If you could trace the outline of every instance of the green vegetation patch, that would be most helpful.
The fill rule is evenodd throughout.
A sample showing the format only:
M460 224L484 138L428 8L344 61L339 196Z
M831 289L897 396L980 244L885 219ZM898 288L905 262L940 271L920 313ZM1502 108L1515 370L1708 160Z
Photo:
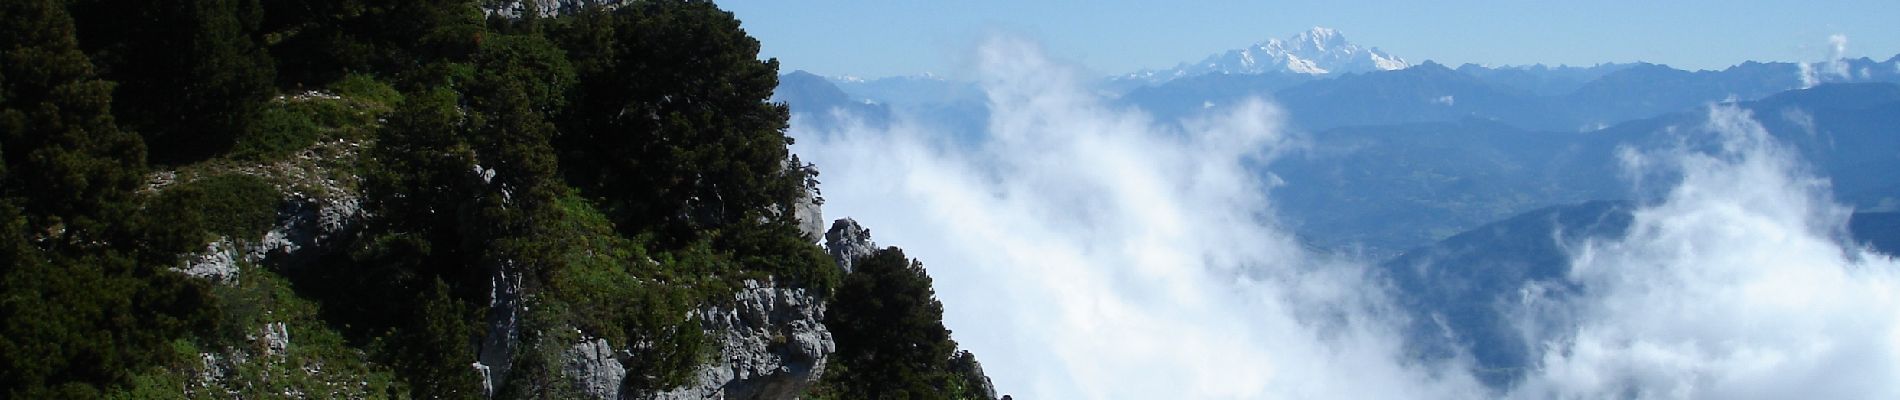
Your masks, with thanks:
M275 222L278 204L282 201L282 194L271 184L260 178L239 174L226 174L199 179L167 188L153 199L149 210L158 223L217 236L248 239L261 235Z
M710 350L706 347L696 320L687 314L714 291L729 296L729 289L715 289L699 284L697 276L686 278L667 270L666 266L696 266L710 268L714 261L709 251L689 252L680 256L662 255L664 261L651 259L641 243L616 235L607 217L578 195L570 193L557 201L559 216L548 231L557 236L536 238L541 247L553 249L559 258L544 269L544 297L540 307L549 328L567 324L589 336L605 338L617 347L636 343L653 343L646 353L636 357L628 376L652 380L641 385L668 386L683 383Z
M367 75L353 73L332 84L327 92L314 91L283 96L269 102L263 107L251 129L241 134L227 158L236 161L270 161L286 158L323 140L344 139L359 141L372 137L382 118L388 115L402 100L402 94L391 86Z

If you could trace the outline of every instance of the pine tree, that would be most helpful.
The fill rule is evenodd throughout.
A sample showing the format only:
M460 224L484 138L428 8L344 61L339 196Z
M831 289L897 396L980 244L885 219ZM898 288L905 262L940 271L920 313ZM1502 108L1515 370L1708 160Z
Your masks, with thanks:
M422 68L436 63L465 61L482 42L484 18L476 0L274 0L264 3L267 10L262 31L276 38L270 50L283 69L281 84L287 86L320 86L350 73L362 73L393 77L406 76L404 80L429 78Z
M183 164L226 153L241 135L248 134L265 101L273 94L274 66L259 42L257 31L262 9L257 0L83 0L75 3L81 43L101 66L104 78L119 82L113 106L120 122L141 133L149 147L151 161L164 164Z
M931 280L920 263L907 258L900 248L891 247L856 260L854 271L846 276L838 289L826 322L839 346L832 360L841 367L836 375L827 375L828 388L841 398L897 398L928 399L949 398L953 377L947 372L956 344L949 339L950 332L942 324L942 304L935 298Z
M632 3L608 13L596 10L580 17L562 36L585 85L563 135L563 167L569 178L598 197L615 200L609 205L623 227L658 227L661 238L690 239L692 232L715 228L768 215L773 207L785 207L797 196L804 178L785 169L787 109L768 100L777 83L777 61L758 61L759 42L745 34L731 14L703 1L665 0Z
M95 398L101 389L124 382L127 372L153 364L169 353L158 350L166 341L192 331L208 331L211 318L204 287L138 263L138 245L124 235L134 188L142 181L143 149L138 137L117 129L109 112L111 85L94 77L91 64L78 47L63 0L20 0L0 2L0 158L6 173L0 176L0 398Z
M87 57L79 51L70 20L61 2L50 0L6 1L0 20L0 105L0 149L8 171L0 185L0 198L12 199L22 211L32 238L53 247L99 239L106 224L121 216L133 190L143 179L143 146L138 137L118 130L111 114L112 84L97 78Z

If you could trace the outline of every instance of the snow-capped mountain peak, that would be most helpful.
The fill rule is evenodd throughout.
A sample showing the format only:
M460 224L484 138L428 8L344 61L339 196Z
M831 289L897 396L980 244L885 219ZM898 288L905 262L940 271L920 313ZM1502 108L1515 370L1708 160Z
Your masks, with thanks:
M1409 67L1409 62L1375 48L1363 47L1352 43L1336 30L1322 27L1315 27L1286 39L1270 39L1245 48L1232 50L1212 55L1197 63L1185 63L1168 70L1148 70L1129 75L1124 78L1146 80L1156 83L1179 78L1214 73L1240 74L1289 73L1316 75L1402 69Z

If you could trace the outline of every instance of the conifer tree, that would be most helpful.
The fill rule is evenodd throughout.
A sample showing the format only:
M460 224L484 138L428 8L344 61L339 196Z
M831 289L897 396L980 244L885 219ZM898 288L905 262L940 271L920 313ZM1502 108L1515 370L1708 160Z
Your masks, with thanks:
M956 344L949 339L950 332L942 324L942 305L935 297L931 279L920 263L907 258L901 249L893 247L877 251L856 261L854 271L846 276L838 289L825 323L831 330L839 346L833 360L840 368L827 376L828 387L840 398L890 398L938 399L950 397L953 377L947 372Z
M241 135L248 134L261 108L272 95L273 63L258 41L258 25L262 17L259 0L82 0L75 3L81 44L101 67L103 78L119 82L112 106L121 123L140 133L150 148L150 160L161 164L183 164L226 153Z
M137 262L137 244L122 235L131 206L132 190L142 181L143 151L138 137L117 129L109 112L111 86L93 75L92 65L78 47L64 2L57 0L0 1L0 163L5 173L0 175L0 398L89 398L126 379L128 372L154 363L168 353L158 350L166 341L195 330L204 331L210 322L204 289L175 274L160 274Z
M112 84L97 78L87 57L78 49L71 21L61 2L52 0L6 1L0 21L0 109L0 157L5 160L7 173L0 184L0 198L11 199L22 212L32 236L52 247L85 240L86 235L103 236L103 226L113 220L129 200L132 190L143 180L143 146L138 137L118 129L111 114Z
M571 179L609 200L622 226L654 226L663 231L662 238L685 238L692 232L760 218L774 207L786 207L798 194L804 176L785 169L787 108L768 100L777 83L777 61L758 59L759 42L745 34L732 14L703 1L666 0L631 3L609 13L597 10L581 16L563 36L584 84L564 137L563 167Z

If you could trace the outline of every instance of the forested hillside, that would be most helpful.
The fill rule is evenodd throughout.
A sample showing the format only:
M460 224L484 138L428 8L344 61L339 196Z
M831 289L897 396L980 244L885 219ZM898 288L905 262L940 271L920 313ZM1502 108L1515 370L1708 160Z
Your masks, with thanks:
M0 398L785 398L994 398L972 356L955 350L922 266L894 249L873 252L849 275L818 245L815 219L817 171L787 153L787 109L769 100L778 81L777 61L758 59L759 45L731 14L704 0L629 1L614 7L465 0L0 0L0 290Z

